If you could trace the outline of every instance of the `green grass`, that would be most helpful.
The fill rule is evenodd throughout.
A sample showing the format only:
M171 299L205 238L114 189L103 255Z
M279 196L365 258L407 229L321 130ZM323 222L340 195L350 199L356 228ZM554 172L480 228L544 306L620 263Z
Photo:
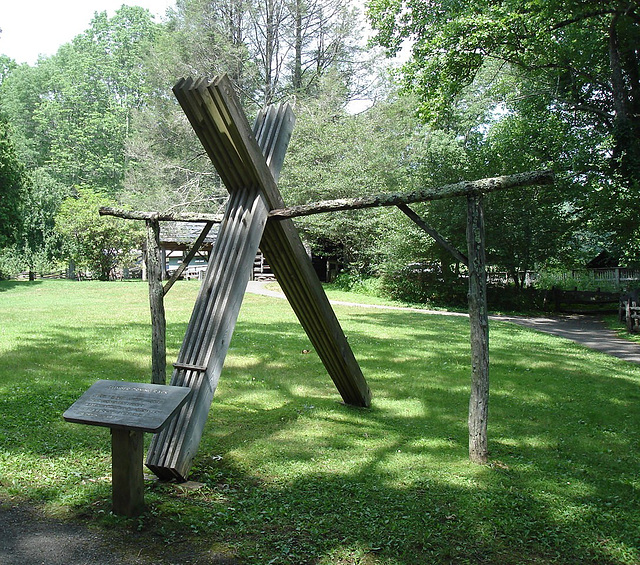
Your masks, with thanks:
M84 519L98 528L129 532L162 556L178 541L196 540L202 549L234 557L241 563L392 564L496 563L501 564L639 564L640 556L640 367L581 348L570 342L505 323L491 322L490 466L468 463L466 422L469 388L468 322L464 318L337 306L336 311L375 397L371 410L345 407L316 355L301 353L311 346L286 301L248 294L245 300L191 478L204 484L200 490L187 492L159 483L148 483L145 497L149 510L141 519L127 520L110 516L110 452L108 430L65 423L60 414L98 378L149 381L150 337L148 303L145 283L0 282L0 499L40 504L46 511ZM197 282L180 282L167 296L169 361L175 359L198 288Z

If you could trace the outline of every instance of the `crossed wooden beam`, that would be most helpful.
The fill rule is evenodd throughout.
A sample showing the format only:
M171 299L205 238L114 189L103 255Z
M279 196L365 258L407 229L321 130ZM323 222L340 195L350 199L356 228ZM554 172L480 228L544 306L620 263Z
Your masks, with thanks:
M214 250L191 317L171 379L171 385L188 386L193 390L190 399L168 428L153 438L145 464L160 478L185 480L197 451L258 248L262 249L292 307L345 403L357 406L370 406L370 390L315 272L291 219L279 220L269 219L269 211L285 208L277 183L295 119L289 105L272 106L260 113L252 130L236 97L230 80L223 75L211 81L183 79L173 88L174 93L230 194L229 202L221 223Z
M472 367L469 418L469 451L471 460L483 463L487 461L488 352L488 328L482 197L488 192L532 185L553 184L552 171L538 171L458 183L437 188L397 194L381 194L349 199L342 199L286 208L277 187L277 181L294 124L294 117L289 105L272 106L260 113L252 131L239 104L228 77L220 77L212 81L183 79L174 87L174 93L230 193L229 203L222 220L213 255L199 293L171 379L171 385L189 386L193 391L189 401L168 427L153 439L147 458L147 466L162 479L186 479L200 441L257 250L260 245L309 338L346 403L358 406L370 406L370 391L290 218L338 210L396 206L469 268L469 307ZM408 204L462 196L467 197L467 256L456 249L412 210ZM147 264L158 280L150 281L150 297L153 325L153 376L164 384L165 364L163 295L173 283L173 278L162 289L158 249L148 251ZM204 222L206 230L220 219L209 214L165 214L154 212L133 212L102 207L100 214L147 221L149 245L158 242L159 220Z

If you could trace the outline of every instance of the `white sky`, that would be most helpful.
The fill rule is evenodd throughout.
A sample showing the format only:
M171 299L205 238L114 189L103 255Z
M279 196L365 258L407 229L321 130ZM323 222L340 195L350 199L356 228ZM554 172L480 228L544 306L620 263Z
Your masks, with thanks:
M156 21L161 21L168 8L175 5L175 0L4 0L0 0L0 54L6 55L20 63L34 64L40 55L50 56L56 53L60 45L70 42L73 38L88 29L95 12L107 11L110 17L124 4L141 6L148 9L156 17Z

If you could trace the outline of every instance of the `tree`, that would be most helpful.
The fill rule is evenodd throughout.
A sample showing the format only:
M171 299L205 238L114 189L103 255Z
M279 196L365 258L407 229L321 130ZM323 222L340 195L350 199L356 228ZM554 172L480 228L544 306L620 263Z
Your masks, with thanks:
M37 71L44 78L28 112L32 119L34 129L24 128L24 134L38 139L37 151L42 162L47 162L56 178L67 185L90 183L113 194L122 187L126 165L124 146L131 129L131 118L133 111L142 107L148 93L143 62L154 40L156 28L147 10L124 6L111 18L107 18L106 12L96 14L88 31L76 37L73 42L62 46L56 55L39 63Z
M64 249L67 259L74 261L79 269L88 271L98 276L101 280L109 280L115 277L117 268L130 266L132 262L131 250L140 249L142 237L134 222L108 217L102 217L97 213L101 206L113 206L114 201L100 195L90 188L79 188L75 196L67 198L61 205L55 218L55 230L64 240Z
M17 66L16 62L5 55L0 55L0 87L4 80Z
M0 248L15 243L22 227L22 199L24 194L26 179L23 166L18 160L10 135L10 130L8 124L2 115L0 115Z
M59 183L42 167L29 173L29 182L23 198L23 227L18 243L15 248L16 256L22 266L22 270L49 272L58 262L61 249L61 242L54 230L55 225L54 218L62 202L68 194L66 188Z
M297 106L296 113L304 114L314 98L332 98L330 113L344 113L344 107L359 85L358 71L365 63L358 57L355 15L336 0L270 0L264 3L253 0L179 0L148 61L155 94L141 111L135 113L132 134L127 143L127 191L120 194L123 200L134 207L197 209L215 211L227 193L168 89L179 76L211 77L224 73L230 76L249 115L253 114L265 104L294 96Z
M411 130L412 117L403 102L379 106L365 114L350 115L345 112L341 80L329 76L320 81L320 95L314 100L301 101L296 108L297 119L279 186L288 205L305 203L326 199L348 197L395 190L398 184L406 185L410 178L406 173L412 167L403 161L411 157L407 150L414 138L405 134ZM344 212L312 217L300 221L300 228L315 253L334 256L350 269L365 276L377 273L381 259L380 250L385 248L391 230L388 223L402 218L397 213L387 210L372 210L365 212Z
M128 164L127 142L132 137L133 115L144 108L151 93L151 87L144 62L156 38L158 28L146 10L124 6L108 19L106 12L96 13L88 30L60 48L57 54L49 58L41 58L35 66L17 65L9 60L1 60L0 109L5 112L13 127L16 150L29 174L30 184L23 197L24 230L20 231L17 245L11 249L15 264L33 269L35 264L53 260L59 251L58 238L53 232L54 218L60 204L75 184L89 183L101 191L113 196L122 189Z
M47 91L47 83L50 77L50 67L45 63L39 64L34 67L25 64L17 66L11 63L6 66L8 70L0 85L0 108L7 118L12 127L15 147L20 159L28 170L42 166L47 162L49 153L48 135L42 132L38 123L35 118L35 114L42 103Z
M517 76L520 98L507 97L507 110L527 112L526 102L534 98L544 100L546 117L564 122L569 136L582 139L592 147L591 158L579 163L572 171L577 181L597 183L601 198L596 198L599 215L620 240L632 238L638 227L638 215L627 212L631 201L636 199L640 185L640 76L637 46L640 42L640 6L632 0L503 0L496 2L451 2L444 0L426 3L415 0L371 0L367 11L377 32L376 41L396 52L406 38L413 41L411 60L404 66L403 85L422 96L421 112L424 119L442 122L450 119L465 88L472 84L489 62L499 65L496 77ZM609 166L599 170L598 161L605 156ZM585 200L591 210L595 199Z

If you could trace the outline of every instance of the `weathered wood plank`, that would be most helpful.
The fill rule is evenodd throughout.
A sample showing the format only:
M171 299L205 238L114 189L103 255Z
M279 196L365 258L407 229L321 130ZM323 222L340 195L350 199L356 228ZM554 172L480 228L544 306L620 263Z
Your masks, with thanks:
M266 204L257 191L237 192L233 195L221 226L210 264L188 327L170 384L190 387L195 393L166 431L154 437L147 458L147 466L161 478L185 479L197 449L216 388L258 247L268 212ZM207 367L205 372L187 368L188 366Z
M345 402L357 406L370 406L371 392L316 274L296 229L291 221L269 221L260 246L291 305ZM257 178L271 208L280 207L284 205L273 176L270 172L260 148L254 138L253 131L261 132L260 128L251 129L235 98L229 79L224 76L215 82L219 96L223 98L233 123L238 129L229 128L230 135L237 140L246 140L247 155L253 169L253 175ZM272 165L280 161L273 160Z
M210 83L188 79L180 81L173 90L199 138L231 194L208 269L191 318L172 378L172 384L191 387L195 392L190 401L166 431L153 439L146 465L162 478L185 479L198 446L257 250L261 239L266 247L275 273L284 279L283 287L291 298L292 305L346 402L359 405L369 405L369 389L316 275L292 222L274 222L265 230L270 207L283 205L276 183L293 126L293 113L286 107L262 112L253 131L249 126L227 78L223 76ZM207 371L193 370L189 366L207 367ZM260 145L253 134L258 134Z
M283 222L269 221L260 246L301 324L342 397L345 403L357 406L368 407L371 401L371 392L350 347L307 254L291 221Z

